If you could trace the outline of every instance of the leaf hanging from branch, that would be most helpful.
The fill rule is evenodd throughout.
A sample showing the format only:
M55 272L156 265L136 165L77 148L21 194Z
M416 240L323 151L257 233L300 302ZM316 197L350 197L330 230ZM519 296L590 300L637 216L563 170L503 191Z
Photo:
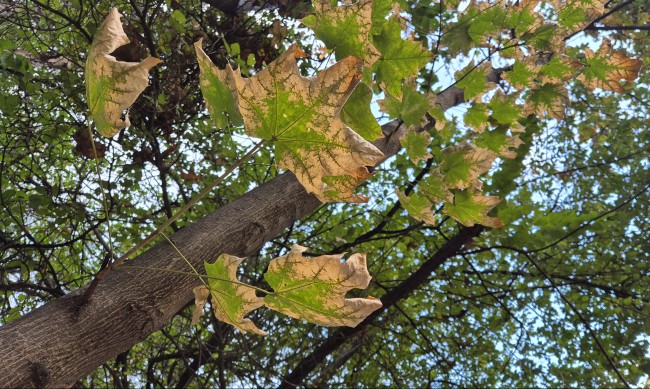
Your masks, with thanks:
M216 318L233 326L244 332L250 332L260 335L267 335L265 331L260 330L249 318L243 318L246 314L264 305L264 301L255 295L255 289L237 280L236 273L238 267L244 259L222 253L213 264L205 263L206 272L209 278L208 282L209 288L205 286L199 286L194 289L196 307L193 316L193 323L197 323L208 296L212 295L212 303L214 314Z
M295 59L306 56L295 44L266 68L250 78L244 78L236 71L234 76L240 110L249 135L272 141L275 145L275 151L278 167L291 170L308 192L315 194L322 201L366 202L367 198L353 193L354 188L371 176L365 166L373 166L383 159L383 154L374 146L344 124L339 117L341 109L361 78L361 61L354 57L347 57L312 78L306 78L300 75Z
M119 61L110 54L118 48L130 42L123 29L117 9L113 7L106 19L98 29L91 46L85 69L86 94L90 112L100 134L106 137L112 137L130 125L129 116L125 112L133 103L148 84L148 71L161 62L158 58L149 57L140 62L127 62Z
M229 63L224 70L217 68L202 49L202 39L194 44L197 58L200 69L200 86L205 102L206 106L215 125L220 128L224 128L230 125L234 125L238 126L243 125L243 121L237 105L236 95L236 91L234 90L233 71Z
M275 292L266 296L264 300L267 307L292 317L325 326L347 326L354 327L362 321L370 314L382 306L381 301L374 298L358 298L346 299L345 294L353 288L366 289L371 279L366 267L366 254L354 254L344 262L340 263L341 255L325 255L313 258L306 258L301 255L307 248L295 244L288 255L272 260L264 277Z

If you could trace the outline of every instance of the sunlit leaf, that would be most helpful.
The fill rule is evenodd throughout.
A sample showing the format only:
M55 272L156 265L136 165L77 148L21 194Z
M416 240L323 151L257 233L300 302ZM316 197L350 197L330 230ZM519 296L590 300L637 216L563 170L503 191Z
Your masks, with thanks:
M484 226L496 228L502 228L502 223L498 218L487 215L489 211L497 205L500 201L499 197L477 195L468 190L454 191L454 201L451 203L446 203L443 212L444 212L462 224L466 226L470 227L476 224L480 224Z
M405 40L401 37L402 32L402 28L400 23L396 17L391 17L384 25L380 34L374 37L374 43L381 54L381 58L375 63L376 71L376 80L382 87L386 91L392 95L399 98L402 94L402 83L403 79L414 76L431 58L431 54L420 42Z
M361 61L353 57L347 57L312 78L306 78L300 75L296 62L297 58L304 57L304 53L294 44L275 61L251 78L244 78L236 72L234 78L238 96L239 107L249 135L274 142L278 168L290 169L309 193L313 193L322 201L366 202L367 198L353 194L354 188L370 176L366 166L373 166L383 159L383 155L377 148L353 131L342 122L339 115L342 107L359 81L361 72Z
M422 93L418 91L416 83L414 79L409 79L402 84L402 98L394 97L391 93L386 93L385 99L378 101L379 106L382 111L387 113L393 118L400 118L407 126L420 127L425 124L427 120L425 114L435 107L435 96L428 93Z
M356 87L343 107L340 116L344 123L348 125L351 129L368 141L373 141L383 136L381 128L370 109L373 95L370 89L365 84L361 83Z
M148 74L149 70L160 63L160 59L149 57L140 62L127 62L119 61L110 54L118 48L130 42L122 27L120 20L121 16L116 8L112 8L109 14L97 31L91 45L85 69L86 94L91 115L101 136L112 137L131 124L126 111L148 85Z
M304 24L313 29L318 39L322 40L330 50L334 50L337 60L344 58L351 55L361 59L367 68L379 58L379 53L369 38L372 25L370 21L373 13L373 0L361 0L355 3L344 2L341 6L329 0L314 0L314 14L301 19Z
M207 108L213 121L218 128L224 128L233 125L239 126L244 124L237 105L236 97L234 87L233 71L229 63L223 70L216 67L207 55L202 48L202 39L194 44L196 54L200 69L200 86L205 102Z
M382 306L381 301L374 298L356 298L346 299L345 294L353 288L366 289L372 279L366 269L366 254L354 254L342 263L340 255L326 255L307 259L301 254L307 249L295 244L289 254L272 260L264 277L275 292L264 296L264 302L268 307L294 318L325 326L346 326L355 327L370 314Z
M431 225L436 225L437 223L431 209L434 204L428 198L417 193L412 194L409 196L399 190L395 190L401 205L413 219L424 222Z
M208 278L208 286L199 286L194 289L196 307L193 316L193 322L198 322L198 318L207 298L209 292L215 317L220 320L233 326L244 332L250 332L260 335L266 335L265 331L260 330L249 318L243 318L246 314L264 305L263 299L256 296L255 289L238 281L236 274L238 267L244 259L222 253L213 264L205 263L205 267Z
M489 171L497 155L486 149L478 148L470 144L461 144L461 145L450 147L443 151L440 166L440 171L444 178L445 183L451 188L480 188L481 185L478 179L479 175Z

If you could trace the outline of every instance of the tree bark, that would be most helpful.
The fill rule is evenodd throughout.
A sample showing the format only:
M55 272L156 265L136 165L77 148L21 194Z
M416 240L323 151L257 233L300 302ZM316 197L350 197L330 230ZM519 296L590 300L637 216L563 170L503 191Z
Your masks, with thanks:
M90 300L83 305L82 298L85 287L48 303L0 329L0 387L69 387L106 361L131 347L162 327L193 298L192 288L201 283L196 276L152 270L113 270L99 283ZM292 174L286 173L264 184L173 235L170 239L195 267L202 268L205 261L212 261L224 252L244 258L254 253L266 242L277 236L294 222L312 212L320 203L316 197L307 193ZM166 242L161 242L128 263L133 266L192 271L172 246ZM388 158L399 150L399 138L404 129L394 121L382 126L385 137L374 143Z

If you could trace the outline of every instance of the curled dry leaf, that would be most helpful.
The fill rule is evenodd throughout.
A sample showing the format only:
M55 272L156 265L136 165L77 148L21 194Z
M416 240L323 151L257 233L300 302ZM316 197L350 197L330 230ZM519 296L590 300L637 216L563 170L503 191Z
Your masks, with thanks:
M370 314L382 306L381 301L372 297L346 299L345 294L353 288L366 289L371 279L366 267L366 254L354 254L341 264L341 255L325 255L313 258L306 258L301 255L307 248L295 244L287 256L279 257L271 261L265 279L275 292L266 296L264 300L267 307L292 317L325 326L346 326L355 327Z
M123 29L117 9L113 7L106 19L98 29L90 48L85 70L86 93L90 112L99 132L102 136L111 137L130 125L128 114L124 113L133 103L148 84L148 74L149 70L160 63L160 59L149 57L140 62L127 62L119 61L110 54L118 48L130 42Z

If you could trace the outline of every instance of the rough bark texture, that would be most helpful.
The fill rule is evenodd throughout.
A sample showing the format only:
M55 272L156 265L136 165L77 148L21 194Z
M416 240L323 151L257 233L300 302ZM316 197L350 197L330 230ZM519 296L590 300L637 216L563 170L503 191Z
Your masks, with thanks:
M110 272L97 287L88 303L80 304L84 288L48 303L0 329L0 387L68 387L91 372L98 366L141 341L164 326L177 312L193 299L192 288L200 283L197 277L158 271L126 270ZM308 195L292 174L283 174L173 235L171 239L184 255L197 267L223 253L244 257L251 255L265 243L278 235L295 221L312 212L320 203L315 196ZM176 251L165 241L129 262L133 266L186 270L188 266ZM386 137L374 143L388 156L393 155L399 148L399 138L402 128L393 122L382 126Z

